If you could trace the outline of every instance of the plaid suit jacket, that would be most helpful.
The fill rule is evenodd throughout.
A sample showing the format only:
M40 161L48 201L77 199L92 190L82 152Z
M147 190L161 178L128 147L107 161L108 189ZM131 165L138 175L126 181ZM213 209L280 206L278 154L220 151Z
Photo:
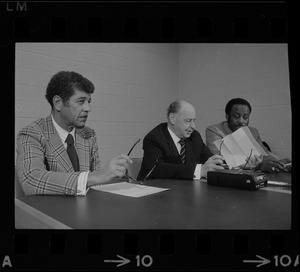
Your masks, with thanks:
M74 172L73 167L65 148L53 124L51 114L48 117L39 119L26 126L18 133L17 140L17 158L16 162L18 178L26 195L49 194L57 194L76 195L77 189L77 183L80 172ZM75 146L79 161L80 171L94 171L100 169L100 163L98 151L98 147L96 135L94 130L86 126L81 129L75 129Z

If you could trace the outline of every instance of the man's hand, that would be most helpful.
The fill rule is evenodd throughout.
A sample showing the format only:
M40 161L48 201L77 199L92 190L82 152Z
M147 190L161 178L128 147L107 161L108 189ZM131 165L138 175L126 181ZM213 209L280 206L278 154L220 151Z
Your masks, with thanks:
M128 168L128 164L132 164L132 160L126 155L122 154L114 158L104 165L100 171L98 171L90 172L88 177L87 186L88 187L99 184L104 184L110 181L115 178L121 178L126 172Z
M269 172L271 173L283 171L285 172L289 172L291 169L291 167L290 166L286 166L286 163L292 162L288 159L279 160L271 156L265 156L261 164L261 171L265 172Z
M224 163L224 158L220 155L215 155L211 157L202 165L201 170L201 177L206 177L208 171L220 170L224 169L225 164Z
M240 166L241 168L248 169L255 169L258 165L262 163L263 159L263 155L259 156L255 155L250 157L247 157L246 159L246 163Z
M286 159L281 159L280 162L284 163L284 167L283 171L287 172L291 172L292 166L292 161L288 158L284 158Z

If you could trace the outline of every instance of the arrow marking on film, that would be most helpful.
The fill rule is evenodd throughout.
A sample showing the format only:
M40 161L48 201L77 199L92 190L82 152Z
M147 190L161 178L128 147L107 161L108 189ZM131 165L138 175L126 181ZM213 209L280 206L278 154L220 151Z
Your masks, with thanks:
M119 255L116 256L122 260L104 260L105 263L120 263L116 266L119 267L123 265L125 265L131 262L130 261L130 260Z
M259 264L255 267L261 267L259 266L265 265L271 262L270 261L270 260L267 259L261 256L257 255L255 256L258 258L260 258L260 260L243 260L244 263L257 263Z

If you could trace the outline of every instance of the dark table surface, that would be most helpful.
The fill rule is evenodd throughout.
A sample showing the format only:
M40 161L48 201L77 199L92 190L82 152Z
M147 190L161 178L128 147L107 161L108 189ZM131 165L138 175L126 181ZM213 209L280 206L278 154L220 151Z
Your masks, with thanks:
M288 189L268 186L266 189L260 189L256 191L252 191L209 185L204 181L176 180L166 180L159 179L147 181L145 185L171 189L162 192L138 198L128 197L90 189L86 196L26 196L17 198L32 207L74 229L291 229L291 193ZM269 180L285 181L291 183L291 174L279 173L270 175Z

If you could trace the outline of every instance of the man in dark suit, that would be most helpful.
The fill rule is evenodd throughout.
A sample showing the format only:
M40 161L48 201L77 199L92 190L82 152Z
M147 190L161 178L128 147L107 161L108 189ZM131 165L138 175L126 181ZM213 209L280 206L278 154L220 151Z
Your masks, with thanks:
M219 155L213 155L204 143L199 132L195 130L195 125L196 115L194 107L186 101L180 100L172 103L167 110L168 123L162 123L157 126L146 135L143 141L143 146L144 154L140 172L139 171L138 180L143 180L155 165L156 165L148 178L163 178L186 179L199 179L207 176L207 171L212 170L223 169L223 157Z

